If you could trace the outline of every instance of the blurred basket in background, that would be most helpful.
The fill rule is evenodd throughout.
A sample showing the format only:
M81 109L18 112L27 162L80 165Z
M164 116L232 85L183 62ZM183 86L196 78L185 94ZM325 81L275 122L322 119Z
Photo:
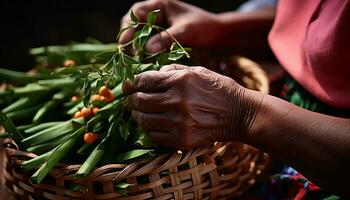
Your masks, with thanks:
M96 169L87 176L76 179L74 175L81 165L68 165L62 164L51 170L48 176L41 184L37 185L30 183L30 172L21 169L20 163L37 155L19 150L16 144L11 139L5 139L4 144L7 160L4 175L6 187L15 199L117 199L128 200L159 199L163 200L170 199L180 200L191 199L230 199L241 194L250 188L264 171L268 164L269 159L267 155L250 146L236 142L222 143L216 143L209 147L200 147L184 152L175 152L171 154L163 154L151 159L138 160L130 164L109 164ZM254 89L266 93L269 89L267 76L258 64L246 58L238 56L234 56L214 61L219 63L225 74L233 77L236 81L250 89ZM126 183L125 189L115 188L118 182Z

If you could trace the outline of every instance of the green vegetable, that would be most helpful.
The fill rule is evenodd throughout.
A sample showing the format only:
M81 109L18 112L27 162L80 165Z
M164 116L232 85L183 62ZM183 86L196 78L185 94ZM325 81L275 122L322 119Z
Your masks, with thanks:
M106 137L101 141L99 145L97 145L90 155L79 169L76 173L76 176L79 177L86 176L96 165L102 158L104 154L104 146L108 137Z
M34 74L29 74L24 72L20 72L2 68L0 68L0 79L1 81L5 81L15 83L17 84L22 83L22 84L36 81L41 79L45 79L50 78L50 75L48 74L42 74L38 73Z
M117 163L121 163L129 160L132 159L142 156L149 153L153 151L154 150L144 149L134 149L136 150L129 151L118 155L115 161Z
M60 145L54 150L46 162L32 175L31 180L34 184L36 184L41 183L41 182L52 168L66 155L73 146L80 135L81 136L85 131L85 127L82 127L76 131L72 134L70 138Z
M2 112L0 112L0 124L2 124L7 132L10 134L11 138L13 138L19 147L23 147L22 146L21 142L20 142L23 138L22 134L19 132L11 120L7 115Z
M65 122L59 121L57 122L50 122L42 123L38 125L31 127L25 130L24 129L24 134L27 135L33 134L37 132L41 131L45 129L47 129L54 126L64 123Z
M31 96L25 96L27 97L22 97L2 110L5 113L7 113L19 110L25 108L27 108L39 102L37 101L41 99L40 98Z
M43 106L43 104L40 104L30 107L19 110L17 110L7 113L7 116L13 120L19 120L26 119L31 117L36 113L39 108Z
M51 140L59 137L69 133L74 129L72 120L70 120L68 121L63 123L41 131L26 138L21 141L22 145L25 146L33 146L47 142Z
M27 170L30 170L35 168L44 163L48 160L50 156L54 151L55 149L52 150L45 153L35 157L33 159L26 161L24 161L21 165L21 167Z

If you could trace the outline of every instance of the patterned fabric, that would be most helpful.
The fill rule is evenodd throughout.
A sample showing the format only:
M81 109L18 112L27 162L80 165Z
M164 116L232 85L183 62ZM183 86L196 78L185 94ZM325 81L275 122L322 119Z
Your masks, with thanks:
M275 161L271 174L266 182L258 183L243 197L238 199L251 200L322 200L342 200L338 196L329 194L316 185L309 181L295 170L292 168L278 161ZM281 93L281 98L282 98L302 108L325 114L342 117L350 117L350 110L343 110L331 107L318 100L308 92L294 80L287 76L286 82Z

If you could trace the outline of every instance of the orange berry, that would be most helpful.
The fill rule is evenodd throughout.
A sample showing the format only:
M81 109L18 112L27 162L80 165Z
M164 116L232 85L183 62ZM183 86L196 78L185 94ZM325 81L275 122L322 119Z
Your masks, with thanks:
M91 108L89 108L83 107L80 112L81 112L81 116L85 118L87 118L91 117L92 113Z
M64 67L68 67L76 65L76 62L73 60L69 59L64 62Z
M93 144L96 140L97 139L95 135L95 134L92 133L92 132L88 132L84 134L84 142L87 144Z
M112 93L110 89L109 90L107 86L102 86L99 90L99 95L102 96L107 97L112 96Z
M109 102L108 103L113 101L114 100L114 96L104 97L106 96L101 96L101 101L105 102Z
M82 117L81 113L82 112L79 111L75 112L73 117L75 118L79 118Z
M91 98L92 101L101 101L101 96L99 95L92 95Z
M72 102L74 102L78 100L78 97L76 96L72 96L71 99Z
M100 109L98 107L94 107L93 109L92 107L92 112L95 116L97 113L97 111L98 113Z

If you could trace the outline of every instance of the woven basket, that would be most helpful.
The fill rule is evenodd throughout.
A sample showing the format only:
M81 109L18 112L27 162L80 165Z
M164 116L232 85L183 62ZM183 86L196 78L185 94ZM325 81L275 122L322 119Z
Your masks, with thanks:
M35 185L29 182L30 172L21 169L20 163L37 155L19 150L16 144L8 138L4 143L7 161L4 175L6 187L14 199L104 199L132 200L155 199L162 200L173 199L178 200L197 199L231 199L236 196L240 195L250 187L264 171L269 160L267 155L248 145L235 142L225 143L216 143L209 147L200 147L184 152L175 152L171 154L164 154L152 159L145 159L136 161L130 164L109 164L96 169L87 176L82 178L75 178L74 175L81 165L66 165L62 164L51 170L47 178L40 185ZM228 66L236 65L234 78L240 77L239 82L251 89L268 93L268 81L266 75L257 64L243 57L229 57ZM127 196L114 188L114 184L121 181L131 184L126 190ZM80 185L79 190L72 191L68 189L72 183Z

